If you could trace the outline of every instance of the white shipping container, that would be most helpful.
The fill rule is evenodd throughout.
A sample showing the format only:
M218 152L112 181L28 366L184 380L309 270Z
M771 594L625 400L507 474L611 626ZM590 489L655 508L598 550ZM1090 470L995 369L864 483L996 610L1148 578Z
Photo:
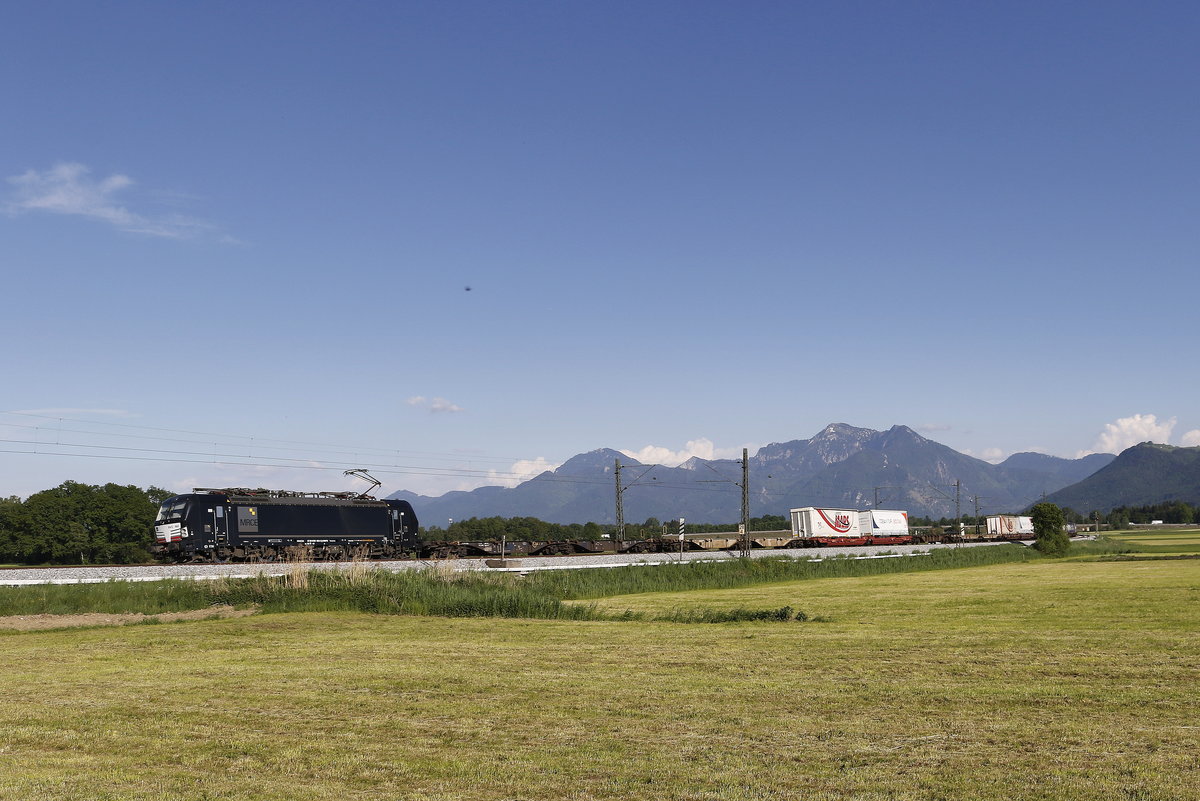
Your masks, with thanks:
M1016 516L1006 515L987 516L987 531L989 538L999 538L1010 537L1016 534L1017 520Z
M874 536L905 536L909 535L907 512L896 510L877 510L862 513L862 519L860 519L860 527L863 534L870 534Z
M990 538L1031 538L1035 535L1031 517L1027 516L1003 515L996 515L987 517L987 530Z
M792 534L798 538L834 538L838 537L851 538L864 536L860 527L859 512L855 510L805 507L791 510Z

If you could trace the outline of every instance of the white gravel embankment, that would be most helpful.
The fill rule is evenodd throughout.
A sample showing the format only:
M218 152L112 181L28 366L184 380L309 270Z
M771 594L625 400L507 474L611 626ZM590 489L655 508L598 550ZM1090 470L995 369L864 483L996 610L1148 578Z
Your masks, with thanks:
M100 583L114 580L137 581L155 581L170 578L211 579L222 577L252 577L260 575L285 575L293 569L293 565L277 563L253 564L222 564L142 565L130 566L85 566L38 568L16 568L0 570L0 586L48 584ZM430 568L436 565L438 569L525 572L537 570L594 568L657 564L706 560L727 560L739 558L739 552L718 551L663 554L588 555L546 557L510 557L503 567L492 567L500 562L497 558L482 559L383 561L370 563L372 567L394 571ZM938 548L983 547L994 543L972 543L953 545L903 545L808 549L756 550L751 552L751 558L776 557L817 560L833 556L848 555L863 558L892 558L923 554ZM351 563L312 563L311 568L326 570L349 569Z

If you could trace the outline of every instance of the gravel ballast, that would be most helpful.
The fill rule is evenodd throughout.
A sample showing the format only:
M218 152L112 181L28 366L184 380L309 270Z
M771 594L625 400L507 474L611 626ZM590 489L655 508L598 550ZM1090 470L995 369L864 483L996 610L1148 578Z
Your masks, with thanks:
M296 565L284 563L229 563L209 564L41 567L0 569L0 586L16 586L40 584L100 583L114 580L137 581L156 581L170 578L213 579L223 577L254 577L260 575L285 575L292 571ZM502 566L499 558L479 558L448 560L416 560L371 562L374 568L396 571L428 568L435 565L444 570L448 564L456 571L472 570L522 572L537 570L599 568L697 561L727 560L741 558L738 552L717 551L652 554L584 555L545 557L510 557ZM948 545L903 545L808 549L751 550L750 558L783 557L814 560L843 555L867 558L889 558L927 553L938 548L986 547L997 543L971 543ZM312 569L331 570L348 569L352 564L348 563L311 563Z

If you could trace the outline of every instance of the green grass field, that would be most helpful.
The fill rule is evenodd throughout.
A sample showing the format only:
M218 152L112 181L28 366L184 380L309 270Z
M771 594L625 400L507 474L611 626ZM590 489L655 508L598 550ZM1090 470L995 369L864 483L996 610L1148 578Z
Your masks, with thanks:
M1170 801L1200 798L1200 561L1036 561L952 570L786 582L735 589L628 595L599 601L601 608L657 613L681 607L770 608L790 605L829 622L700 624L428 617L322 612L266 615L240 619L0 635L0 799L865 799L1120 799Z
M1108 541L1126 547L1136 555L1200 555L1200 529L1163 529L1116 532L1105 536Z

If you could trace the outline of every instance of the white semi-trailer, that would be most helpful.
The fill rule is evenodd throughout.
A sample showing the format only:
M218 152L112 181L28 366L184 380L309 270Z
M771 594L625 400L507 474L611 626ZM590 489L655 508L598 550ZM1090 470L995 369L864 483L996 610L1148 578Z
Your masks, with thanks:
M1032 518L1028 516L1004 515L987 516L987 530L989 539L1029 539L1035 536Z
M898 510L876 510L859 512L859 523L860 531L865 535L870 537L871 544L904 544L912 542L912 538L908 525L907 512Z
M858 510L835 509L812 507L802 507L790 511L793 538L802 540L811 545L858 545L865 544L867 538L861 530Z

